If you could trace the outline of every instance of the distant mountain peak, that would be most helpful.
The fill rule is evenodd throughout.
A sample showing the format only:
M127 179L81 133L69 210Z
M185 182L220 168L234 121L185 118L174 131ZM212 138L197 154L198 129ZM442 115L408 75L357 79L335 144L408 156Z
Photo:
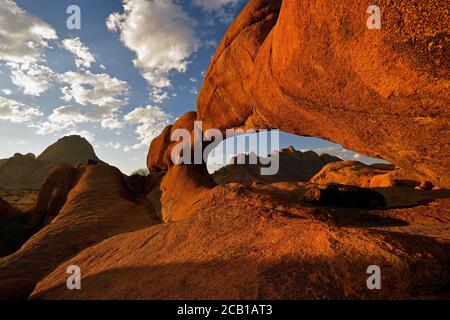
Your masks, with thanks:
M43 151L37 158L40 161L52 163L65 164L70 165L74 165L82 163L87 163L89 159L95 160L101 163L103 162L97 157L91 144L84 138L78 135L72 135L63 137Z
M287 182L291 181L300 182L304 182L308 181L326 165L333 162L341 161L340 158L326 154L319 155L313 151L306 151L304 152L297 150L292 146L290 146L272 154L271 157L279 157L279 172L273 176L261 176L260 171L266 161L261 161L262 157L257 157L255 153L242 153L232 157L230 163L226 166L221 168L213 174L214 180L219 184L223 184L232 182L236 182L248 185L256 181L271 183L274 182ZM252 165L249 160L254 160Z
M290 146L281 150L283 152L295 152L297 151L294 146Z
M106 164L98 158L91 144L84 138L78 135L64 136L47 148L37 157L33 153L24 154L16 153L13 157L0 160L0 187L11 188L39 188L47 175L54 166L59 164L75 166L81 164L88 164L89 160L93 160L99 164Z

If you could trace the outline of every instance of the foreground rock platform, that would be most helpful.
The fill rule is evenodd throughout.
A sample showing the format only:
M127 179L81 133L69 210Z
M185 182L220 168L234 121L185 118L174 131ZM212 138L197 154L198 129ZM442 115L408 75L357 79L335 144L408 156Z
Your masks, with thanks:
M217 186L205 193L193 209L196 213L190 219L151 227L115 236L87 249L60 265L39 283L31 298L36 299L360 299L449 298L448 283L450 277L448 266L450 255L450 201L446 200L415 208L378 211L302 207L269 194L237 185ZM79 265L83 273L83 290L67 291L65 269L72 264ZM380 265L382 272L382 290L368 290L366 286L366 269L371 265ZM438 235L430 233L438 227Z

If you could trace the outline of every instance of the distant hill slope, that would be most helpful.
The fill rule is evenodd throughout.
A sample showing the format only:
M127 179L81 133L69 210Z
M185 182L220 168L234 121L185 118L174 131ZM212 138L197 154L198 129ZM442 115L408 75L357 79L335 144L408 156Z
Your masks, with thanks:
M85 139L79 136L67 136L60 139L55 143L51 145L40 154L36 159L42 162L45 162L71 165L85 163L90 159L98 161L99 163L103 163L96 155L94 150L91 144Z
M231 163L212 174L214 180L219 184L224 184L234 182L249 185L256 181L265 183L284 182L307 182L325 166L330 163L341 161L340 158L326 154L319 155L312 151L303 152L296 150L292 147L283 149L279 152L280 162L279 167L279 171L276 175L270 176L265 176L261 175L261 168L264 167L259 160L257 164L249 164L249 155L241 154L236 157L232 158ZM237 164L237 159L244 160L246 164Z
M33 154L22 155L18 153L8 159L4 159L0 160L0 187L7 188L27 188L34 189L39 188L45 178L52 168L57 164L75 165L87 163L89 159L97 160L99 164L106 164L99 159L90 143L85 139L79 136L68 136L60 139L49 147L37 157Z

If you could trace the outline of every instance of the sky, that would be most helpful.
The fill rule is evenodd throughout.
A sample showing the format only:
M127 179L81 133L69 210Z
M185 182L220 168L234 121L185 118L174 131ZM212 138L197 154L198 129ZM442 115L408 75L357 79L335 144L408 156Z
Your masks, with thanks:
M196 110L196 100L206 71L217 46L229 26L245 4L245 0L38 0L0 0L0 158L7 158L18 152L40 154L46 147L65 135L78 134L88 139L101 159L127 173L145 166L146 156L151 141L166 126L188 111ZM315 150L369 163L378 161L350 151L328 141L282 134L280 147L292 145L299 150ZM74 12L67 9L74 4L80 9L80 29L68 28L67 21Z

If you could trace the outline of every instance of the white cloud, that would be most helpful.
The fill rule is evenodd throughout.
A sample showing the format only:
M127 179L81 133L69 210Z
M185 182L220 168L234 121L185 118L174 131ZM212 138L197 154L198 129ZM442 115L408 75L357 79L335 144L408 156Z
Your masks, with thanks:
M0 0L0 60L16 63L35 62L41 59L43 54L43 50L48 47L48 41L57 39L56 31L50 25L38 18L31 15L21 8L17 6L15 2L11 0Z
M94 56L85 45L81 42L79 37L76 38L66 39L62 41L63 48L74 54L76 56L75 63L78 68L82 67L86 68L90 68L92 63L94 63L96 60Z
M38 128L37 134L42 135L58 132L71 129L76 129L78 123L83 123L89 120L79 111L79 109L72 106L62 106L53 110L51 114L48 117L48 121L37 124L32 126Z
M77 130L79 124L87 122L99 122L102 128L113 129L122 128L125 124L118 119L118 111L120 107L126 105L129 100L123 96L128 94L128 87L127 83L118 79L105 74L93 74L88 71L86 72L67 72L57 77L60 81L66 84L61 90L65 101L74 101L81 105L88 106L88 111L83 111L79 108L71 106L62 106L53 110L53 111L48 117L47 121L32 125L33 127L38 128L37 134L43 135L70 130Z
M76 130L79 124L87 122L95 122L100 121L101 127L107 129L116 129L124 127L124 123L118 120L115 114L106 115L111 111L105 109L106 118L102 119L98 119L96 114L93 118L92 113L88 114L83 114L78 108L71 106L63 106L53 110L53 111L48 117L48 121L43 122L32 126L38 128L37 134L44 135L52 133L64 131L70 129Z
M63 98L65 101L69 101L73 100L82 105L89 103L96 106L113 108L125 105L129 101L122 97L128 93L128 86L126 82L110 76L107 74L94 74L88 71L84 73L70 71L65 73L60 76L60 80L68 85L62 88Z
M160 88L154 87L153 87L150 92L149 96L152 101L156 103L161 103L168 99L169 99L169 93Z
M136 54L136 58L133 62L151 86L161 88L170 86L169 73L173 71L185 72L189 63L188 58L198 49L199 41L195 35L193 27L195 23L183 10L181 6L170 0L124 0L124 14L114 13L109 16L106 23L109 30L120 32L120 39L126 46Z
M21 123L28 122L34 119L34 118L42 116L42 113L39 108L27 106L24 104L15 100L6 98L0 96L0 120L8 120L15 123Z
M195 94L193 95L198 95L199 91L197 87L197 86L199 82L197 78L193 77L189 79L193 84L193 86L191 90L190 89L190 93Z
M320 155L325 153L336 156L344 160L352 160L355 153L343 148L340 146L330 146L332 147L321 148L313 150L315 152ZM308 151L306 150L302 150L302 152Z
M71 106L62 106L53 110L52 114L48 117L51 122L58 123L64 123L69 122L78 123L82 123L87 121L87 118L82 114L78 108Z
M124 125L124 123L119 121L114 114L110 117L106 118L101 121L101 124L102 128L113 129L118 129L123 127Z
M49 40L55 40L57 37L55 30L48 24L40 19L31 15L21 8L17 6L15 2L11 0L0 0L0 60L6 61L6 63L10 69L12 82L23 91L26 95L35 96L39 96L49 88L54 74L52 70L44 65L45 61L44 49L49 48Z
M153 139L159 135L162 131L170 122L170 116L158 107L149 105L145 107L140 107L135 109L124 117L126 123L130 125L137 125L136 130L140 142L134 145L125 147L124 151L129 151L139 149L148 146Z
M16 63L9 63L7 64L10 68L11 72L11 79L14 84L18 87L22 89L24 94L32 96L40 96L44 92L48 90L55 76L55 74L49 67L34 63L24 63L20 64Z
M78 131L74 130L65 135L78 135L84 138L90 142L91 144L95 139L95 134L89 131L85 130Z
M339 146L334 146L312 150L319 154L327 153L328 154L336 156L344 160L348 160L359 161L365 163L386 163L386 161L379 159L369 157L344 148L343 147L338 145ZM304 151L306 150L302 150L302 152Z
M67 122L65 123L55 123L50 121L46 121L38 124L33 124L29 127L37 128L36 134L41 135L45 135L63 131L70 129L75 129L76 127L74 123Z
M12 91L9 89L3 89L2 91L4 95L8 96L12 94Z

